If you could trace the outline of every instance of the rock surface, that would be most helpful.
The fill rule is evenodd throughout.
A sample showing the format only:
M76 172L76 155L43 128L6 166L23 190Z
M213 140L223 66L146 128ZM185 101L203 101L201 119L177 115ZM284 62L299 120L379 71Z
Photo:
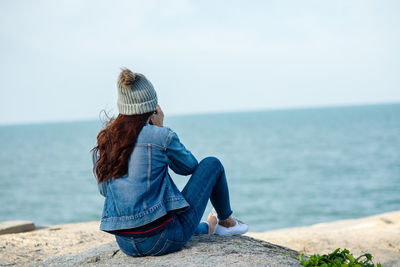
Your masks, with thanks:
M386 266L400 266L400 211L353 220L348 220L319 224L311 226L285 229L261 233L250 233L246 234L269 242L265 242L245 236L233 237L205 236L194 236L183 250L168 255L156 257L134 258L126 256L118 249L113 236L99 230L99 222L89 222L51 226L24 233L0 235L0 266L58 266L93 265L103 266L120 265L150 265L167 266L188 265L217 266L224 265L247 266L251 265L270 266L298 266L297 252L283 247L288 247L308 255L316 253L323 254L331 252L338 247L347 248L356 256L366 252L371 253L375 258L375 262L379 262Z
M278 246L259 240L244 236L225 237L202 235L200 236L194 236L181 251L161 256L135 258L124 255L118 248L115 242L111 242L107 244L97 247L86 252L71 256L49 258L37 266L300 266L298 259L298 253L292 250Z
M112 236L99 230L99 222L86 222L80 223L51 226L24 233L0 235L0 266L28 266L42 261L51 256L64 256L77 254L87 250L114 240Z
M0 235L0 266L74 266L85 265L113 266L117 265L172 266L219 266L223 265L246 266L250 265L267 266L300 266L298 260L298 252L263 241L244 236L227 237L215 236L194 236L181 251L162 256L139 258L128 257L119 250L112 235L100 231L98 222L74 223L73 224L57 225L25 233Z
M21 220L17 221L9 221L1 222L0 225L0 235L4 234L17 233L25 232L34 230L35 228L35 226L33 222L31 221L24 221Z
M98 222L87 222L74 224L58 225L25 233L0 235L0 266L80 266L85 265L106 266L126 265L157 266L219 266L223 265L246 266L250 265L265 266L300 266L298 260L298 252L263 241L244 236L227 237L203 235L193 237L182 250L171 254L155 257L145 257L137 258L129 257L122 253L117 246L113 236L99 230Z
M283 246L289 247L307 255L317 254L324 254L332 252L335 248L347 248L355 257L368 252L374 256L374 263L380 263L384 266L400 266L400 211L395 211L359 219L345 220L333 222L316 224L311 226L291 228L259 233L248 233L247 235Z

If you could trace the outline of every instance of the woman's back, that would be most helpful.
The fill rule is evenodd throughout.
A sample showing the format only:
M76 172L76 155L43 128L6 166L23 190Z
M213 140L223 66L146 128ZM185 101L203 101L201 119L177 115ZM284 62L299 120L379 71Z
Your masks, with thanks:
M170 210L174 210L188 207L189 205L168 174L168 166L170 166L179 173L184 174L188 174L192 173L197 165L197 161L193 155L181 144L176 134L170 128L154 126L147 123L140 132L128 163L128 173L117 179L111 179L99 185L100 192L106 197L102 216L100 229L107 231L129 228L139 227L157 219L164 215Z

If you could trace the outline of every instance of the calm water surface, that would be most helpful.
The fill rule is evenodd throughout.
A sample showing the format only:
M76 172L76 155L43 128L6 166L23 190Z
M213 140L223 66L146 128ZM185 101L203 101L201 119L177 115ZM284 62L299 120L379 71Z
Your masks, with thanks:
M355 218L400 209L400 104L291 110L166 117L165 125L175 130L186 147L200 160L207 156L217 156L224 164L230 188L232 206L235 215L250 225L250 231L262 231L279 228L297 226L348 218ZM0 126L0 221L21 219L32 220L39 225L44 225L94 220L99 220L103 203L102 197L98 194L95 180L93 176L89 150L94 146L101 124L96 121L85 122ZM171 175L179 188L183 188L189 176Z

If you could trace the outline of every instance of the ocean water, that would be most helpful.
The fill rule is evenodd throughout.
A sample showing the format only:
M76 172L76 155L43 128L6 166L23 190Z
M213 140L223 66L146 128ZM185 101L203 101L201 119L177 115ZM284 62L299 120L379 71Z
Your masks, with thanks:
M207 156L217 156L224 164L229 185L233 214L250 225L250 231L264 231L280 228L298 226L349 218L355 218L400 209L400 104L268 111L165 117L165 125L177 132L182 142L200 160ZM98 121L0 126L0 220L33 220L38 226L94 220L99 220L104 199L98 194L96 183L92 173L90 150L94 145L102 123ZM189 177L176 175L170 171L176 184L182 189Z

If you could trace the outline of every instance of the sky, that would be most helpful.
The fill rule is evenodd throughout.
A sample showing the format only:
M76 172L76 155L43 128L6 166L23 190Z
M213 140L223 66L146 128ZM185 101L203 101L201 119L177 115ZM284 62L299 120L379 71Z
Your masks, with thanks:
M116 81L121 67L129 67L132 71L142 73L155 85L160 105L166 115L243 111L289 108L400 102L400 29L400 1L367 0L309 1L186 1L182 0L156 1L77 1L19 1L0 1L0 124L97 119L102 108L112 115L118 114Z

